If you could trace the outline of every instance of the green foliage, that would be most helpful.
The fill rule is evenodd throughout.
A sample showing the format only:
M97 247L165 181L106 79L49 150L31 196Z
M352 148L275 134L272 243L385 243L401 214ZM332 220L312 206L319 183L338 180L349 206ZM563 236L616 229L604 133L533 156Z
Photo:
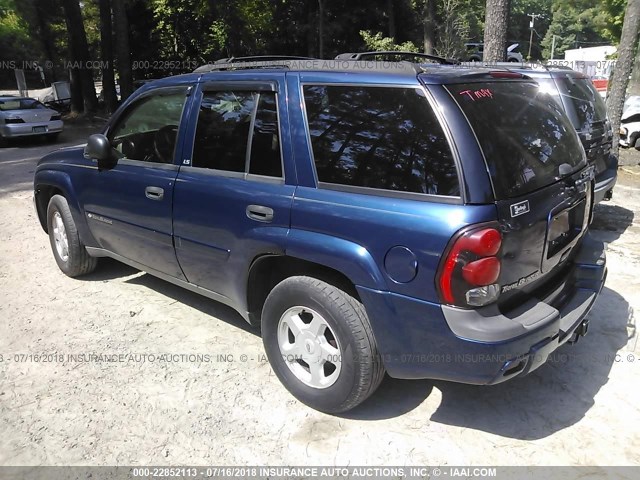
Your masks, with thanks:
M627 0L603 0L603 6L607 19L606 25L604 26L603 33L603 37L610 39L613 43L618 44L621 36L624 17Z
M37 50L30 36L27 23L17 14L15 0L0 0L0 60L17 62L28 61L34 61Z
M393 38L383 36L381 32L374 33L364 30L360 30L360 35L365 44L368 51L397 51L420 52L416 45L409 41L400 44L396 44Z
M312 0L126 0L130 30L131 58L141 64L166 61L189 65L231 56L270 54L317 55L319 48L319 1ZM341 52L362 50L397 50L422 51L428 4L432 6L434 47L437 54L457 58L464 58L464 43L482 41L486 0L351 0L345 3L325 0L323 15L325 56L329 58ZM508 41L520 44L520 49L526 56L530 34L528 13L541 14L536 20L532 52L533 57L549 56L552 36L557 35L556 57L561 56L565 49L619 41L626 0L512 0ZM51 59L58 65L69 58L66 25L59 0L0 0L0 59ZM92 59L100 59L99 0L81 0L82 12ZM137 68L135 79L152 78L178 72ZM59 76L66 76L66 70L59 69Z
M616 26L615 21L622 22L621 17L624 13L624 0L601 0L597 2L590 0L554 0L552 10L552 20L542 42L545 58L550 58L553 35L556 35L556 46L554 54L554 58L562 58L566 49L595 46L619 41L619 31Z
M437 42L435 50L438 55L449 58L464 58L466 51L464 44L467 40L472 27L472 18L468 16L469 8L473 2L461 0L439 0L437 7L438 22L436 28L436 34Z

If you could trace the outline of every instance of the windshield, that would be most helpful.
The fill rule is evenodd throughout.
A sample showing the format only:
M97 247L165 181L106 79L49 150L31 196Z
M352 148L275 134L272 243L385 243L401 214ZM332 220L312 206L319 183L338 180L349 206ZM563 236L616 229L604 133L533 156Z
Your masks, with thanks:
M18 98L14 99L6 99L0 100L0 111L24 110L33 109L45 109L46 107L36 100L28 98Z
M585 164L585 156L575 130L552 96L539 89L537 84L525 82L489 82L449 85L448 89L465 114L476 135L484 154L492 181L496 200L520 196L548 185L574 172Z

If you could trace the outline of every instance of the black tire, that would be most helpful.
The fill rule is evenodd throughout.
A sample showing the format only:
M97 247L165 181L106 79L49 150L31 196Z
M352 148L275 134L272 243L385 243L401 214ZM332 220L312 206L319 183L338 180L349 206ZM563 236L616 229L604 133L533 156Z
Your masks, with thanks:
M56 143L59 139L60 133L58 132L59 133L49 134L47 136L47 141L51 143Z
M54 257L61 271L70 277L76 277L93 272L97 266L98 259L90 256L80 238L68 205L66 198L61 195L54 195L49 202L47 212L47 224L50 242ZM57 215L59 215L64 226L68 246L66 258L63 258L56 247L55 230L54 223L57 219Z
M370 396L379 387L384 375L384 368L372 332L366 312L362 304L350 295L335 286L314 278L304 276L288 277L273 288L268 296L263 309L261 325L263 341L267 356L276 375L291 394L308 406L327 413L339 413L347 411L357 406ZM295 375L286 362L280 349L278 337L278 328L282 315L293 307L303 307L319 313L332 331L330 335L336 338L341 360L341 367L333 384L323 388L317 388L307 385Z
M0 148L3 148L8 146L8 140L4 137L1 134L0 137Z

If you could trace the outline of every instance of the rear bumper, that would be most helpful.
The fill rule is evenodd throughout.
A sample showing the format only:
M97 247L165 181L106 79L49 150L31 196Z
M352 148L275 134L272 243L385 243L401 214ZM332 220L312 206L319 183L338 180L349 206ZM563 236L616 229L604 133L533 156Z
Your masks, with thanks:
M391 377L409 379L424 378L441 379L473 384L494 384L531 372L544 363L552 352L577 334L586 334L586 318L604 284L606 276L606 264L603 244L592 239L587 235L583 240L581 248L564 280L544 298L531 300L509 312L501 312L494 305L474 310L457 309L385 292L378 292L363 288L358 289L369 315L375 337L387 371Z
M617 180L617 162L612 166L596 176L596 182L594 192L594 199L595 203L599 203L606 198L611 199L612 192Z
M62 120L56 120L56 121L36 123L27 123L3 125L0 126L0 135L5 138L15 138L28 136L52 134L63 132L63 127L64 125Z

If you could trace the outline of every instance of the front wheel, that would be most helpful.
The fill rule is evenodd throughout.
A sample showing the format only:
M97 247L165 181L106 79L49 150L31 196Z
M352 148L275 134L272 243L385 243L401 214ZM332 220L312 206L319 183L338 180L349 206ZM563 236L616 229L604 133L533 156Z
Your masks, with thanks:
M67 202L66 197L59 195L54 195L49 202L47 212L47 226L54 257L61 271L72 278L90 273L95 270L98 260L88 254L84 245L81 241Z
M339 288L317 279L303 276L286 278L274 288L267 298L263 309L262 320L263 341L268 359L275 373L286 388L302 402L318 410L330 413L345 412L360 404L377 389L383 378L384 370L364 307L360 302Z

